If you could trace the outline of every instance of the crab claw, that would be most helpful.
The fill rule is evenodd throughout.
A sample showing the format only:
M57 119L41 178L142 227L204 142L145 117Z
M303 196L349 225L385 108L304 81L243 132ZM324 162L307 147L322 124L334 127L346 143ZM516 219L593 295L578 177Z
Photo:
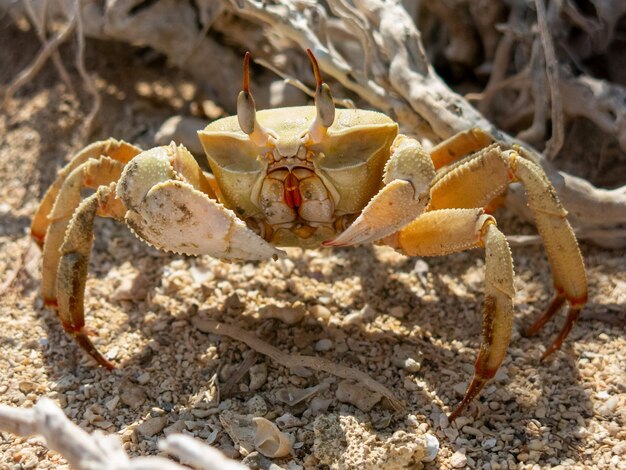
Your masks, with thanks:
M214 257L224 259L258 260L285 256L284 252L275 248L251 230L230 210L193 186L188 182L177 179L170 160L178 158L177 153L186 151L181 147L161 147L144 152L133 159L126 167L118 185L118 195L129 209L126 215L126 222L136 235L157 248L182 254L193 255L207 254Z
M382 239L394 233L423 213L430 200L429 184L435 173L431 159L418 142L405 136L399 135L394 142L391 149L391 155L385 168L385 175L383 180L386 185L373 197L358 217L347 229L334 239L324 242L324 246L344 246L369 243Z

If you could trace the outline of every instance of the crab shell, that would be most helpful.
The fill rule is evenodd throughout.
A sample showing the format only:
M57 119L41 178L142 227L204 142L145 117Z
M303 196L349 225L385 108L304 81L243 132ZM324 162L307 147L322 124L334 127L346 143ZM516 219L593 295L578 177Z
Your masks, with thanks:
M383 171L390 154L390 147L398 133L398 125L387 116L379 112L351 109L337 109L334 122L321 142L306 146L312 170L323 184L332 199L334 210L332 216L333 222L344 215L358 214L381 188ZM244 220L265 220L260 201L263 184L270 170L270 160L260 147L254 144L241 129L236 116L216 120L198 133L219 189L220 201ZM258 123L276 133L276 147L281 153L295 155L302 145L302 136L308 131L316 116L316 109L313 105L289 108L262 110L257 113ZM310 237L303 238L288 230L277 230L271 242L278 246L315 246L334 235L332 228L320 226Z

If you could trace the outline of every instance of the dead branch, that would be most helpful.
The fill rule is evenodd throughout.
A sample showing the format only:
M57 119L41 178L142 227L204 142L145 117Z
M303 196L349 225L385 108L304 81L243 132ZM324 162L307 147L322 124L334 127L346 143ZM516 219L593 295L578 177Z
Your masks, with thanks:
M182 470L188 468L161 457L142 457L131 459L127 456L117 436L105 434L99 431L89 434L70 421L52 400L42 397L32 409L16 408L0 405L0 429L21 436L39 435L44 437L49 448L59 452L73 468L95 470ZM174 434L159 442L159 448L179 458L182 462L204 470L247 470L246 466L228 459L220 452L196 439L180 434Z

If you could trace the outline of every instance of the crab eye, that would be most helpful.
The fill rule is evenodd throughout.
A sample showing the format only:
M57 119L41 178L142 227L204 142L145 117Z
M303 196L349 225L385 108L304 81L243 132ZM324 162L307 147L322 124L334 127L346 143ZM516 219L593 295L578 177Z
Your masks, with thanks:
M259 147L265 147L271 144L272 132L266 129L257 122L256 115L256 105L249 86L249 72L250 52L246 52L244 57L243 72L243 78L242 91L239 93L237 103L237 116L240 127L244 133L248 135L251 141Z
M311 61L316 81L315 103L317 115L309 130L311 140L315 143L320 142L326 134L327 129L331 126L334 121L335 113L335 108L329 86L322 79L317 61L311 50L307 48L307 53Z

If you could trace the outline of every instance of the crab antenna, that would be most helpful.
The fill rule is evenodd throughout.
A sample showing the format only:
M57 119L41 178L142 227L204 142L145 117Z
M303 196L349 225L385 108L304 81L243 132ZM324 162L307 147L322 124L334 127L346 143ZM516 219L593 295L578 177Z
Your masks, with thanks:
M318 63L311 49L306 50L311 62L316 81L315 103L317 114L309 130L309 134L313 142L320 142L326 134L327 130L333 123L335 115L335 108L329 86L323 80L320 71Z
M259 124L256 118L256 105L250 89L249 68L250 56L250 52L246 52L244 57L243 70L242 91L239 93L237 103L237 115L239 124L243 132L247 134L252 142L261 147L267 146L270 138L270 133L263 127Z

